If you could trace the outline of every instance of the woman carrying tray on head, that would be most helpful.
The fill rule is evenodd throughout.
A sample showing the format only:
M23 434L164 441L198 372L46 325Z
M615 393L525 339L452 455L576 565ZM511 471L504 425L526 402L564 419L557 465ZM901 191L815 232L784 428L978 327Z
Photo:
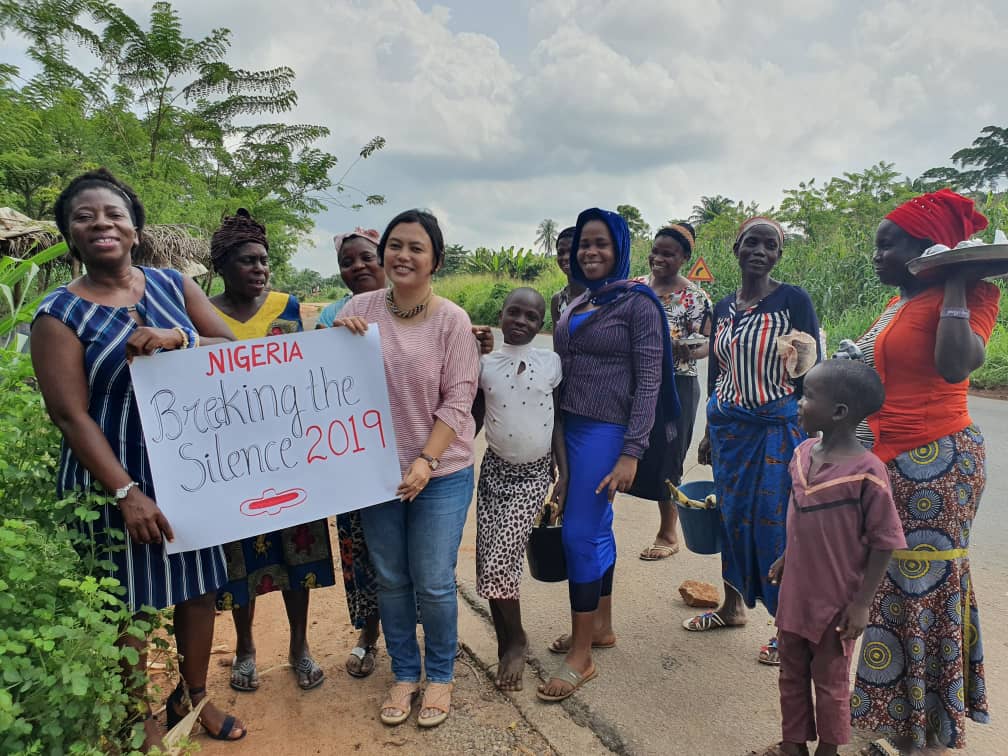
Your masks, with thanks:
M786 517L791 485L788 469L795 447L806 437L798 423L798 399L801 394L801 377L819 358L819 322L806 290L770 278L781 255L785 235L779 223L763 216L744 221L733 246L741 271L741 287L714 306L708 378L707 430L697 453L700 464L712 464L721 519L722 564L725 598L721 608L685 620L684 629L698 633L746 623L746 607L753 608L758 598L772 616L776 612L778 588L769 582L768 569L784 551ZM789 366L777 338L800 331L816 344L803 365ZM759 651L759 662L779 664L775 638Z
M985 347L997 320L1000 291L995 285L977 279L971 263L951 267L945 276L921 281L909 273L907 264L937 242L951 248L987 226L987 219L975 210L973 201L945 189L907 201L887 216L877 228L874 262L879 280L900 290L858 344L868 365L879 371L887 394L884 405L858 433L888 467L896 504L911 554L897 552L875 598L864 637L852 701L853 726L891 732L901 753L922 753L929 746L963 748L965 717L986 723L988 711L979 620L967 553L971 527L985 482L984 437L969 416L967 404L968 376L985 362Z

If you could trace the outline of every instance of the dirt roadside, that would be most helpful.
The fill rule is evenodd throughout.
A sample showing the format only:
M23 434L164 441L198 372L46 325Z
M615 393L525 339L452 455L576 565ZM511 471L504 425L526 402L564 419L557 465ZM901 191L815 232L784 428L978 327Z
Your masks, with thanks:
M243 719L250 729L247 738L238 743L218 743L197 728L193 738L203 754L226 756L245 754L367 754L391 753L418 754L553 754L557 752L509 699L496 690L477 659L464 650L456 664L456 687L451 718L440 727L425 732L416 725L417 706L410 720L398 728L385 727L378 719L378 708L392 680L387 653L380 642L376 670L369 678L355 679L345 671L344 662L358 635L349 623L342 585L312 591L309 639L314 656L326 673L325 683L314 691L300 691L287 661L288 631L281 596L276 592L263 597L258 601L255 629L261 685L256 693L238 693L227 685L234 642L234 629L228 614L218 615L214 639L215 648L227 650L212 656L208 686L214 702ZM471 611L460 601L460 613Z

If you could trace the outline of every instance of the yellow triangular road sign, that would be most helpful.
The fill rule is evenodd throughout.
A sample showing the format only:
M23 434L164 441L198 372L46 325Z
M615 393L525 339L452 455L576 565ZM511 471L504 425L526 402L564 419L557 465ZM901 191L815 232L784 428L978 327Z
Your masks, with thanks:
M702 257L698 257L687 274L687 278L696 282L714 283L715 279L710 269Z

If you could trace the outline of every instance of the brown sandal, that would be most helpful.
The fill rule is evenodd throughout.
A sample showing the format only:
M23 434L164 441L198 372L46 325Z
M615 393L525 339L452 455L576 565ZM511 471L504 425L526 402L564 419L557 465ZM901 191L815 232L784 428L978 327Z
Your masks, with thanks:
M401 724L409 718L414 700L419 691L418 683L398 682L392 686L380 708L380 719L382 723L393 726ZM388 709L400 712L399 714L385 714Z
M453 683L441 683L431 682L426 687L421 705L421 713L417 722L420 727L430 728L438 726L448 718L450 712L453 688ZM431 717L424 717L422 711L426 709L436 709L439 713Z

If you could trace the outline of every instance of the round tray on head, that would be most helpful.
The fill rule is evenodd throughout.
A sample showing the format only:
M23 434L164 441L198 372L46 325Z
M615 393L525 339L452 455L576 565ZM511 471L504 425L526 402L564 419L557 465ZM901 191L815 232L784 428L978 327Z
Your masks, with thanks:
M971 275L977 278L998 278L1008 276L1008 244L992 244L949 250L927 256L922 256L910 261L907 265L909 272L919 278L940 278L964 272L964 268L968 268Z

